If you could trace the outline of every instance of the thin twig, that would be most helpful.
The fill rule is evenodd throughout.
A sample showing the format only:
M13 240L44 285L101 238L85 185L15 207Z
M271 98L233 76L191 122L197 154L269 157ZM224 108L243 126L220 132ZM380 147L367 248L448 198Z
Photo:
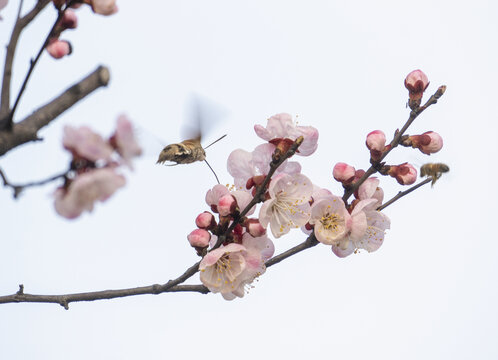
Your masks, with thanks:
M424 185L434 180L432 176L415 185L404 191L401 191L395 196L387 202L382 205L375 210L380 211L384 209L390 205L404 196L410 193Z
M377 169L382 161L394 148L398 146L401 139L403 135L408 128L419 115L426 109L430 106L437 103L438 99L443 95L446 89L446 85L441 85L438 89L428 100L424 105L410 112L410 115L407 121L400 131L396 131L396 133L387 150L383 152L381 158L372 165L359 180L355 182L353 186L350 189L346 190L342 198L346 204L350 196L373 174L378 171Z
M55 30L63 16L65 12L75 1L69 1L63 9L59 10L57 18L47 36L43 44L39 50L34 60L32 59L30 62L30 66L22 85L17 96L13 106L5 123L7 129L12 129L13 118L18 105L21 98L24 92L31 75L42 54L49 42Z
M23 30L51 1L49 0L39 0L32 10L25 15L24 17L20 18L20 14L23 2L22 0L20 3L18 16L12 32L10 40L7 47L3 73L2 88L0 98L1 98L0 113L0 129L8 128L7 121L10 111L10 90L12 74L12 69L15 53L20 35Z
M53 181L57 180L57 179L66 177L68 173L67 171L63 173L55 175L46 179L39 181L32 182L20 185L18 184L13 184L8 181L4 173L0 167L0 177L2 178L4 187L8 187L12 188L13 192L13 197L16 199L23 190L28 187L40 186Z

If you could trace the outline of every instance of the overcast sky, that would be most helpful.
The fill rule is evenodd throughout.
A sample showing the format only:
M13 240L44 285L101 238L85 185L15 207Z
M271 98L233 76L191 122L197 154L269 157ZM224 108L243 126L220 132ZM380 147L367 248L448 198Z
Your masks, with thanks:
M111 84L78 104L41 132L45 142L21 146L0 159L0 166L14 183L45 178L65 169L69 160L61 145L63 125L87 125L109 136L119 113L126 113L142 129L166 143L180 141L180 128L187 115L186 106L193 92L210 101L215 111L226 115L212 124L205 139L207 143L226 133L227 137L206 152L222 183L233 181L226 170L226 157L236 147L250 151L261 142L252 129L275 113L286 112L298 117L300 125L314 125L320 132L319 148L310 158L300 158L304 175L341 196L340 187L331 177L333 164L342 161L366 170L370 156L364 144L366 133L379 128L389 136L409 118L403 79L411 70L421 69L430 77L429 96L442 84L449 86L444 97L416 120L409 134L433 130L444 136L444 149L428 158L416 150L398 149L385 160L393 164L408 161L418 166L428 161L447 163L452 170L433 187L427 186L384 210L393 222L382 247L376 253L361 253L339 260L327 246L319 245L267 270L247 296L227 303L219 294L167 294L85 303L71 303L69 312L54 304L0 304L0 359L217 359L221 358L348 359L498 359L498 304L496 214L496 134L498 3L491 1L291 1L119 1L119 13L111 17L96 16L86 8L78 9L79 29L63 34L74 46L73 55L58 62L43 54L16 115L19 120L103 63L111 69ZM56 215L51 195L57 183L26 191L19 200L13 201L9 189L0 190L0 295L12 294L24 283L26 293L55 294L133 287L168 282L199 259L186 241L197 214L208 209L204 201L205 192L214 185L214 177L203 163L168 168L155 164L155 154L139 159L134 173L127 173L128 185L105 203L72 222ZM57 15L50 5L22 36L14 68L14 91L18 90L27 68ZM0 57L2 61L19 2L10 0L0 23ZM306 237L298 230L275 241L277 254L303 241ZM388 199L401 190L393 179L380 179ZM197 274L188 283L200 283ZM24 1L25 10L36 2Z

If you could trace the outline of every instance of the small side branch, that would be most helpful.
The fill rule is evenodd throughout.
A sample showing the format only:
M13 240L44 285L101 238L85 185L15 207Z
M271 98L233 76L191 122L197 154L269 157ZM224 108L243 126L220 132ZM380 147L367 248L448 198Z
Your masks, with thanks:
M47 125L53 120L76 103L97 89L108 84L110 77L109 71L106 67L100 66L86 77L63 92L56 98L40 108L19 123L13 125L12 131L0 131L0 157L12 149L27 142L40 140L37 134L42 127Z
M40 186L45 184L67 176L67 171L63 173L55 175L46 179L39 181L27 183L21 185L17 184L13 184L8 181L4 173L0 167L0 176L3 181L4 188L5 187L10 187L13 191L13 197L16 199L25 188L29 187Z
M399 192L398 194L375 210L380 211L384 209L396 201L426 184L433 181L433 177L430 177L415 185L404 191Z
M350 196L372 175L377 171L377 167L382 161L394 148L398 146L404 133L405 133L408 128L419 115L430 106L437 103L438 99L443 95L446 89L446 85L441 85L438 89L428 100L424 105L416 109L411 111L410 116L401 130L397 131L387 150L383 153L381 158L367 170L363 176L349 189L345 192L342 198L346 204Z

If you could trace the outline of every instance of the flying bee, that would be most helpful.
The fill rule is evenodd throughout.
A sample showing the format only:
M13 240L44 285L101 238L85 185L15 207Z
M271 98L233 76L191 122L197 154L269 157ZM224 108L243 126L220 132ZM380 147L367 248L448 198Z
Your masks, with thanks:
M422 165L420 169L420 176L423 177L432 177L432 182L431 187L434 185L437 180L441 177L443 173L449 172L449 166L445 164L441 163L429 163Z
M201 144L202 125L206 125L206 120L204 115L201 110L199 100L195 99L194 105L195 109L195 117L186 128L184 126L183 133L189 138L179 143L175 143L165 146L160 153L156 163L163 164L168 161L175 164L167 164L167 166L173 166L181 164L188 164L200 161L204 161L213 173L218 183L220 182L216 174L206 159L205 149L206 149L228 135L225 134L204 148Z

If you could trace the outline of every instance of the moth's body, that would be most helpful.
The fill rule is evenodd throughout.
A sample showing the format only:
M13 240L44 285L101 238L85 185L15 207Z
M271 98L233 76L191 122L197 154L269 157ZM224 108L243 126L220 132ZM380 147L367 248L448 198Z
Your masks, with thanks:
M420 169L420 176L423 177L427 176L427 177L431 176L433 180L432 181L432 185L430 186L433 186L437 180L441 177L443 173L445 173L449 171L449 167L445 164L441 163L428 163L423 165L422 165Z
M181 143L177 143L168 145L163 149L159 155L157 162L161 164L167 161L175 162L177 164L189 164L198 161L204 161L206 157L205 151L200 142L200 138L195 138L182 141Z

